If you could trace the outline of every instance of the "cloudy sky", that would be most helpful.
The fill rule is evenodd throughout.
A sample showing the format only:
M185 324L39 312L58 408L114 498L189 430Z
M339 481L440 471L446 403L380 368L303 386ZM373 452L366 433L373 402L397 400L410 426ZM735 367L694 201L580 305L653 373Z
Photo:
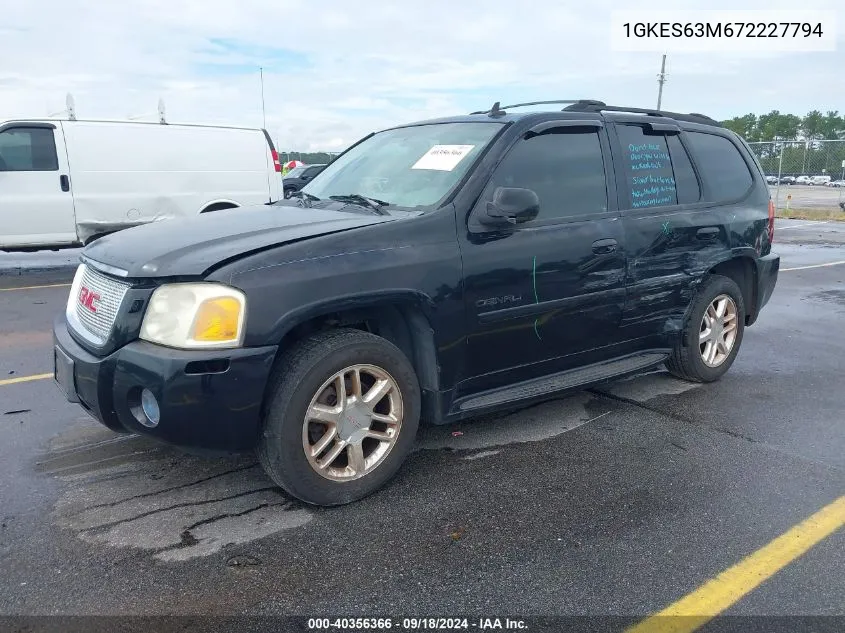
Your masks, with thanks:
M609 103L654 107L661 53L612 52L609 25L613 2L570 0L344 0L25 0L4 4L0 24L0 118L41 117L63 111L66 93L73 93L79 118L155 118L158 100L163 97L170 121L262 125L259 66L264 68L267 127L280 149L338 151L364 134L396 123L487 108L491 103L592 97ZM824 9L834 11L839 24L837 51L810 53L721 53L669 54L663 105L665 109L702 112L718 118L774 109L801 114L813 109L845 111L845 4L840 0L699 2L694 1L618 3L624 9L701 8L762 9L761 17L775 9Z

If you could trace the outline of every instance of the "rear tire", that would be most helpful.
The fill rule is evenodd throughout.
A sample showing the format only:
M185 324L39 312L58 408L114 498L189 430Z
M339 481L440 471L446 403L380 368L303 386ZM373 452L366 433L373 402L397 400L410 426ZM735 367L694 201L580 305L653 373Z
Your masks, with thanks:
M741 291L733 279L719 275L711 275L703 284L692 304L681 336L665 365L671 374L688 381L702 383L716 381L727 372L737 356L743 337L746 313ZM720 309L724 309L724 314L719 315Z
M317 334L298 343L278 360L269 383L263 429L258 448L259 460L269 477L288 493L307 503L324 506L345 504L363 498L379 489L395 475L411 450L418 427L420 414L420 389L413 367L403 352L385 339L366 332L350 329L339 329ZM341 384L345 395L339 398Z

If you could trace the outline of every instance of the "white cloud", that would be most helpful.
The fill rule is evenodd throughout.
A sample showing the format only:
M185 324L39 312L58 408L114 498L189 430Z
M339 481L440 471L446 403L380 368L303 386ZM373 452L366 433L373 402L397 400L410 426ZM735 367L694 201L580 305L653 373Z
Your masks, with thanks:
M261 125L259 66L264 66L267 125L280 148L338 150L367 132L400 122L487 108L494 100L513 101L584 97L637 106L654 105L659 55L613 53L609 43L610 1L535 0L520 4L494 0L419 0L358 2L327 0L317 4L279 0L140 0L108 3L97 0L46 0L5 6L0 36L0 118L45 115L62 110L66 92L74 94L79 116L114 118L155 114L159 97L165 98L169 120ZM845 82L841 81L845 49L836 52L785 56L716 54L671 55L663 106L683 111L702 111L717 117L773 109L803 113L812 108L845 110ZM642 6L704 8L705 2L666 2ZM813 8L837 10L845 32L845 12L832 0L826 0ZM784 3L758 0L747 4L765 10L789 6ZM716 7L734 8L724 1Z

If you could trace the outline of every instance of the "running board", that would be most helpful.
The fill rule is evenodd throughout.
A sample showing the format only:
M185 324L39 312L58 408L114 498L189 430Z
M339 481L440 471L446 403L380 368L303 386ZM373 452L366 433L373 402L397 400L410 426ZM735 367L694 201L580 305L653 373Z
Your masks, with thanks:
M666 360L669 354L663 351L649 351L548 376L527 381L503 388L468 397L457 402L452 412L457 413L486 408L528 400L544 395L586 386L608 379L621 376L652 367Z

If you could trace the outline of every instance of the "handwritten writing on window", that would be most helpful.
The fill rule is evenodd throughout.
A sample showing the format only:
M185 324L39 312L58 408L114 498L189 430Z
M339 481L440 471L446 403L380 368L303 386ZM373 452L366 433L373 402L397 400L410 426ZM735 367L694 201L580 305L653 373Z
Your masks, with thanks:
M631 178L632 208L637 208L677 204L676 184L670 158L666 147L656 143L647 143L635 144L628 144L628 153Z

